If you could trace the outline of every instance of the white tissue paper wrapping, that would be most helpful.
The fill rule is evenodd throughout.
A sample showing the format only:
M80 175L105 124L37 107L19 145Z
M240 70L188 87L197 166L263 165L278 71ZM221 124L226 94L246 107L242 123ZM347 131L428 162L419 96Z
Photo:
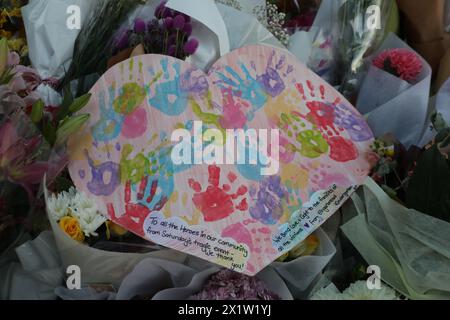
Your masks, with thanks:
M320 246L313 255L300 257L290 262L275 262L271 264L269 268L272 268L283 278L294 297L300 299L304 298L309 294L308 290L315 280L320 276L322 272L337 252L335 247L325 232L320 227L314 234L319 238Z
M67 26L67 19L71 16L67 11L69 6L74 5L80 8L80 14L81 25L85 21L96 1L90 0L30 0L28 4L22 8L22 14L26 32L29 51L29 55L32 65L43 79L53 78L60 79L64 77L66 71L69 67L72 60L74 45L80 31L76 29L69 29ZM61 102L61 98L58 93L49 86L42 84L37 90L44 102L48 105L59 105Z
M81 280L82 286L87 286L93 284L110 284L117 286L121 283L124 277L142 260L149 257L156 258L182 263L186 259L186 255L173 250L165 249L157 250L146 253L125 253L100 250L78 242L72 239L62 231L57 222L53 220L48 213L48 216L62 262L64 268L73 265L79 266L83 274ZM44 188L45 196L45 201L48 205L48 190Z
M136 297L147 297L153 300L191 300L195 294L199 293L204 286L206 281L214 274L221 270L219 267L209 265L206 269L200 270L196 269L189 265L185 265L174 262L151 258L146 258L137 264L135 268L126 276L116 292L97 292L91 288L84 288L80 290L69 290L63 287L56 288L55 292L61 298L65 300L130 300ZM283 300L292 300L293 298L282 279L271 269L265 269L256 276L265 283L266 287L271 291L275 293Z
M450 224L412 209L408 209L390 198L372 179L368 178L362 188L352 196L351 201L343 209L345 214L352 215L356 213L356 216L342 227L343 232L363 257L368 264L380 266L382 280L410 299L450 299Z
M376 137L389 133L391 133L407 148L413 145L423 147L422 138L428 127L429 105L429 96L431 80L431 69L428 63L421 57L423 67L416 83L411 84L384 71L372 65L370 67L369 71L362 84L358 99L356 106L359 111L367 117L370 126ZM391 33L386 39L382 46L374 56L374 57L386 49L401 48L412 49L395 35Z
M54 288L63 285L63 272L60 259L52 233L46 230L35 239L31 241L27 234L23 234L14 245L15 249L8 251L0 257L0 300L48 300L57 298L54 292Z

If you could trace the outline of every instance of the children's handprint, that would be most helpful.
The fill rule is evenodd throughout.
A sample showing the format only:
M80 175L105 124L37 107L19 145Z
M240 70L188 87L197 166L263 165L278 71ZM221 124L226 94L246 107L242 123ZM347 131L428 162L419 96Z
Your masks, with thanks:
M99 93L99 97L100 119L92 128L92 134L95 140L99 142L107 142L117 138L120 134L124 120L124 116L116 112L113 107L116 90L113 84L109 89L109 99L107 104L104 92Z
M373 134L370 128L364 118L359 115L349 107L343 104L338 104L335 111L336 115L335 123L346 130L352 140L359 142L367 141L373 138Z
M143 225L146 218L152 211L146 207L139 204L132 203L131 194L131 182L127 182L125 188L124 203L125 201L125 212L121 216L117 216L113 204L111 203L107 205L108 214L113 221L117 223L126 229L131 230L141 236L144 237L145 234L143 229Z
M269 95L274 98L281 94L286 88L283 78L284 77L285 79L287 75L293 71L293 67L288 65L286 72L281 76L280 74L285 66L286 58L284 54L274 66L274 62L275 50L269 57L265 72L257 77L257 79Z
M264 89L254 76L252 76L246 66L242 63L240 63L240 67L244 74L245 74L245 78L242 78L232 67L228 66L225 67L225 71L231 75L231 79L221 72L216 72L220 80L215 83L222 89L226 89L231 87L235 96L238 96L247 101L255 108L251 111L254 112L263 107L267 100L267 96Z
M297 114L298 116L311 122L320 131L330 148L330 158L338 162L347 162L357 159L359 155L358 151L353 141L341 136L341 132L345 131L343 127L336 128L336 109L341 100L337 97L333 103L327 103L320 101L312 101L305 103L310 111L307 115ZM326 95L325 88L322 84L319 88L319 93L317 93L315 87L311 81L307 81L307 86L309 90L309 94L313 99L318 94L320 94L321 99L324 100ZM303 85L299 83L296 86L298 90L306 100L306 94Z
M120 88L120 92L119 96L115 99L113 103L114 109L118 114L128 115L132 113L141 105L145 98L146 93L144 89L138 84L134 82L129 82L131 83L126 83Z
M96 165L94 160L90 157L88 152L86 149L84 152L91 170L92 180L86 184L89 191L93 194L97 196L108 196L112 195L120 184L120 177L119 179L120 171L120 166L116 163L109 161L103 163L99 165ZM106 175L109 175L109 181L105 182L104 180Z
M159 110L163 113L169 116L174 116L182 114L185 110L187 108L189 95L188 92L183 89L180 78L181 76L181 66L179 62L173 62L172 67L174 71L173 80L169 80L171 76L168 67L170 61L166 58L161 60L161 66L163 70L164 82L155 85L155 93L153 97L149 99L149 105ZM150 91L150 87L146 89ZM149 91L148 95L150 95Z
M294 112L290 114L282 114L280 121L279 126L286 133L285 137L289 142L284 148L293 152L297 152L303 156L309 158L317 158L328 152L329 146L327 142L323 137L320 131L314 130L306 130L300 131L306 126L300 116Z
M255 206L250 208L250 213L253 218L267 225L272 225L277 223L284 213L284 205L288 197L288 191L283 185L279 176L270 176L261 182L260 187L258 191L253 188L250 189L250 195L256 202Z
M229 183L222 186L220 186L221 176L221 169L214 165L208 167L209 175L209 185L203 192L201 184L193 179L189 179L189 187L196 192L195 193L192 200L195 205L203 214L205 222L212 222L224 219L233 214L236 210L243 211L248 209L247 199L243 197L247 194L248 190L246 186L240 186L234 194L230 191L238 176L232 173L228 174L227 179Z
M227 129L239 129L243 128L247 122L247 118L245 113L245 109L249 107L248 105L243 102L238 102L233 96L232 89L222 89L223 103L223 114L219 121L222 128Z

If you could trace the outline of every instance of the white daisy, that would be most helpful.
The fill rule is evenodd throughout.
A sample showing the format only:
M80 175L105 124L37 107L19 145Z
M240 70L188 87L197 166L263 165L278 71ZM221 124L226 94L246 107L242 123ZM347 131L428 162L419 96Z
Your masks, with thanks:
M342 293L338 290L334 284L330 284L330 285L317 291L310 299L311 300L342 300Z
M95 231L108 220L99 212L94 200L90 199L83 193L79 193L75 188L71 188L68 192L63 192L56 195L52 195L48 200L48 208L50 216L56 221L58 221L65 216L70 215L78 219L81 228L83 232L87 237L99 235Z
M67 192L63 192L57 195L51 195L48 200L47 204L50 216L56 221L60 220L63 217L69 214L70 214L70 210L71 198L70 194Z
M388 286L382 285L380 289L369 289L367 285L366 281L358 281L354 283L342 293L342 298L345 300L397 300L396 292Z

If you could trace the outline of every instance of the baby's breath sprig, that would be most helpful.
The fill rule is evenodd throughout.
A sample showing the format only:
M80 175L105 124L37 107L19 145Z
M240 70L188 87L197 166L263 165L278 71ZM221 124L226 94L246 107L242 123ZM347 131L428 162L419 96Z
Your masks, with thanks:
M254 7L253 13L262 24L285 46L288 46L289 42L289 35L287 31L284 27L285 23L286 15L285 13L279 12L277 5L269 3L265 3L267 4Z

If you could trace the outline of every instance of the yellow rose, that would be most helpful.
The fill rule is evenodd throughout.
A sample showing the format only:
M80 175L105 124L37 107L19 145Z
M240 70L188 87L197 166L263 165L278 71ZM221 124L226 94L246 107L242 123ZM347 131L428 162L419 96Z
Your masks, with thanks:
M59 222L59 226L61 227L63 231L73 239L79 242L83 242L85 238L84 234L81 229L81 227L77 219L73 217L67 216L62 218Z

